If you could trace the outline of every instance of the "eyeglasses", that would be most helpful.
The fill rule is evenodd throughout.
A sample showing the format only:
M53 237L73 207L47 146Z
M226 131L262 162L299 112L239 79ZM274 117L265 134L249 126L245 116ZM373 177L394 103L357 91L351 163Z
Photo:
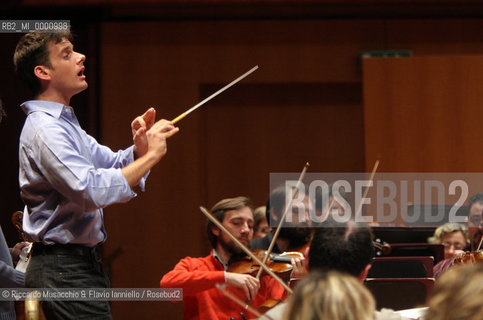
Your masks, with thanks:
M482 222L482 216L478 214L475 214L473 215L468 218L469 222L473 224L474 225L480 225Z
M460 243L443 242L442 243L445 248L449 248L452 247L456 250L462 250L465 246L464 244Z

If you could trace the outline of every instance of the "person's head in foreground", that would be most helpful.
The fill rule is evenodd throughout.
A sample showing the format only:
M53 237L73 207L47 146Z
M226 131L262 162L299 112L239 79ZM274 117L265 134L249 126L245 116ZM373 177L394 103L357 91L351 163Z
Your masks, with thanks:
M483 319L483 304L482 300L483 294L483 264L475 264L471 265L456 266L441 276L436 282L428 302L429 309L423 320L479 320Z
M312 272L301 281L296 287L294 293L290 298L283 319L286 320L314 320L319 319L342 320L375 320L375 301L369 290L354 276L336 271L322 272Z

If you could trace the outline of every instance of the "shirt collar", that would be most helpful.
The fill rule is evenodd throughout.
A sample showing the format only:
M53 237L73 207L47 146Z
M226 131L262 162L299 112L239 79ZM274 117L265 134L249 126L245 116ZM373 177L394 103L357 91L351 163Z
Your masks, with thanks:
M38 111L46 113L58 119L63 114L61 113L67 114L72 116L73 112L72 107L64 105L60 103L50 101L38 100L30 100L21 104L22 109L27 115L33 112L37 112Z
M228 269L228 265L225 265L219 257L215 249L213 249L213 255L216 260L218 260L225 270L226 272Z

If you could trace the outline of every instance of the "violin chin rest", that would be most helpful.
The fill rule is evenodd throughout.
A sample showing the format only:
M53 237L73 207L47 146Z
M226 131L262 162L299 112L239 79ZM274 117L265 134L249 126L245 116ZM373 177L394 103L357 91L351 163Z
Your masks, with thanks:
M303 254L299 252L285 252L281 254L278 254L272 253L270 257L270 259L274 262L279 262L291 264L291 259L295 257L302 258L303 258Z

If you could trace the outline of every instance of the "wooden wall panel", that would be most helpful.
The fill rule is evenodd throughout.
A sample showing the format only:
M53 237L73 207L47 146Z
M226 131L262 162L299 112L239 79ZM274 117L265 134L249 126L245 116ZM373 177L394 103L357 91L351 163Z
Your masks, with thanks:
M363 131L360 83L337 84L311 83L300 84L294 83L284 84L258 84L240 85L216 101L212 105L201 112L203 137L200 141L204 176L203 181L207 184L205 197L211 202L237 194L244 194L250 196L257 206L265 204L270 187L268 175L272 172L301 171L306 161L310 163L310 172L331 171L341 171L358 172L363 169L363 140L361 136L356 136L354 132Z
M481 30L483 23L482 19L391 19L386 20L387 40L387 49L407 49L412 50L415 56L422 55L464 54L483 54L483 34Z
M483 98L483 55L469 56L428 56L408 58L389 58L363 59L365 141L366 161L378 157L384 162L383 171L406 172L479 172L483 170L483 164L480 160L483 156L483 151L480 146L483 136L483 132L480 128L480 117Z
M183 256L201 256L210 252L203 227L205 221L197 206L202 205L210 207L221 198L243 194L251 196L256 204L263 204L268 194L269 172L279 171L299 172L307 160L312 163L311 171L363 171L361 88L358 54L362 49L377 47L382 40L382 23L374 21L259 21L159 23L107 23L102 26L101 89L102 135L104 143L117 148L124 147L130 140L129 122L148 107L156 105L160 116L172 119L256 64L260 69L224 94L179 122L180 132L168 142L168 155L149 176L146 193L127 204L107 208L105 218L109 239L105 246L107 258L120 249L122 253L111 265L113 287L157 287L162 276ZM170 318L179 318L181 304L160 303L141 309L126 303L113 303L113 315L136 315L142 318L155 313Z
M385 122L390 116L377 115L377 120L366 119L362 128L361 75L360 51L371 49L411 49L417 55L444 53L478 53L481 49L478 34L470 31L482 25L482 21L433 20L426 26L417 20L410 34L405 33L412 20L233 21L204 22L106 23L102 25L101 44L101 105L103 142L116 148L124 147L130 140L129 121L150 106L157 106L160 115L170 120L256 64L261 68L242 82L180 122L181 132L169 141L168 155L150 175L146 192L130 203L106 209L106 225L110 235L105 247L107 259L117 252L121 253L110 267L114 287L157 287L160 279L181 257L207 255L209 248L203 229L204 219L198 209L199 204L210 207L221 198L243 194L250 195L257 205L263 203L268 193L268 173L278 171L298 172L306 159L313 163L311 171L370 171L376 157L381 156L380 170L422 170L434 167L406 156L389 156L391 144L408 139ZM182 304L158 303L113 303L114 316L150 317L154 314L169 318L180 318ZM438 115L433 122L431 139L450 139L455 130L440 129L445 120L458 118L459 108L454 107L449 115ZM410 97L431 91L432 76L444 76L444 71L437 69L432 74L418 80L415 90L407 93ZM378 138L361 149L361 141L372 141L374 131L389 126L381 140L386 143L378 149ZM442 33L449 32L448 43L442 38L434 40L436 30ZM456 166L465 168L464 160L458 157ZM448 156L441 153L432 155L432 160ZM417 137L413 140L423 145L426 138ZM385 96L391 101L396 99L389 90ZM441 162L437 170L443 170L448 162ZM432 113L426 113L421 119L432 119ZM464 92L473 87L459 86ZM422 62L420 68L431 68ZM472 117L464 113L460 117Z
M357 10L342 11L329 6L286 6L281 9L266 5L254 10L242 4L205 15L215 7L206 6L204 15L188 1L183 1L190 14L177 11L178 2L172 6L133 7L129 6L108 7L102 12L92 9L93 17L71 17L81 29L93 24L101 29L74 30L89 46L77 45L81 52L88 53L87 72L90 89L72 101L84 127L114 149L126 147L131 139L129 122L151 106L158 107L159 115L171 119L257 63L261 69L217 100L194 113L180 123L181 132L169 141L168 155L151 173L145 193L128 203L107 208L105 217L108 239L105 248L105 259L115 287L157 287L161 276L183 256L201 256L209 251L203 228L204 219L196 208L201 204L210 207L222 197L247 192L259 205L267 195L268 171L300 171L301 161L312 161L311 171L370 171L376 157L381 156L380 171L450 170L455 171L481 171L481 133L479 120L481 96L471 94L478 83L453 83L453 77L463 77L461 57L444 58L448 65L435 65L435 59L418 61L418 67L390 67L403 78L387 84L385 71L372 67L378 76L368 82L388 89L372 96L379 108L384 103L402 106L395 109L378 109L373 118L362 119L360 50L412 49L416 60L428 55L483 55L483 19L394 19L393 1L378 1L382 6L360 6L358 1L349 1ZM0 126L3 137L18 136L24 116L17 107L26 95L15 80L10 60L18 35L3 34L2 38L3 78L1 95L9 115ZM21 206L17 184L17 141L5 138L2 144L5 155L1 161L6 171L2 186L2 210L2 229L7 229L7 239L12 245L18 237L9 225L10 212ZM181 304L124 302L113 304L114 318L180 318ZM450 1L454 6L437 7L431 0L416 1L434 9L427 15L419 7L400 0L406 16L451 16L450 8L463 8L459 1ZM441 96L439 109L424 110L425 103L415 102L432 90ZM308 20L308 17L340 17L341 11L347 17L388 17L384 19L330 19ZM169 17L173 22L130 22L131 19L156 19L152 17ZM466 74L481 78L481 64L477 61ZM99 119L94 109L96 104L95 79L99 75ZM38 7L22 7L18 12L42 14ZM406 72L421 74L412 86L406 78ZM263 20L239 20L240 16L253 18L253 12ZM125 22L103 22L103 18L117 18ZM398 121L412 117L413 121L405 126ZM278 17L296 17L300 20L274 20ZM394 92L400 87L407 89L406 95ZM202 16L206 20L197 22L187 20ZM216 17L225 21L209 21L207 17ZM402 145L412 150L396 149L395 145ZM47 1L53 3L68 5L66 1ZM474 18L478 11L465 11ZM465 4L477 4L477 0L467 0ZM319 4L341 2L320 0ZM22 1L37 6L40 2ZM363 148L360 141L370 141ZM276 4L288 1L272 1Z

